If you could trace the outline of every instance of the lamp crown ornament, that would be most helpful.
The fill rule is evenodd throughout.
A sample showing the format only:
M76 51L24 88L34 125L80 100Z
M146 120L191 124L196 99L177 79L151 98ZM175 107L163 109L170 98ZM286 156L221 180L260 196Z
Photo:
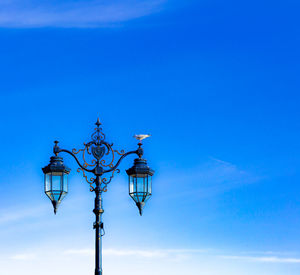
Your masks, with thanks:
M101 124L102 125L98 116L97 122L95 124L98 128Z

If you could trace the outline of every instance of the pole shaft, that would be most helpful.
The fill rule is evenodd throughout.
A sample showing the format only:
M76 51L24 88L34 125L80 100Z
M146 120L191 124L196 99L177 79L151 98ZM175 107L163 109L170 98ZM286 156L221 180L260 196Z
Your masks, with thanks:
M95 207L93 211L95 214L96 218L96 222L94 223L95 235L95 275L102 275L102 234L101 229L103 228L102 219L102 215L104 211L102 208L102 200L100 188L100 177L98 176L97 175L96 180L95 195L96 193L95 202Z

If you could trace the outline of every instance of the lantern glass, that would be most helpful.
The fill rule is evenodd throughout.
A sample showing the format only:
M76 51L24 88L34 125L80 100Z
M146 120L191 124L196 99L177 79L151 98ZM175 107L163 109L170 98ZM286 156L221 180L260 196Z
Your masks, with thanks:
M135 202L139 210L140 214L141 215L142 215L142 211L146 201L151 197L152 191L152 176L155 172L147 166L147 161L144 159L139 158L134 160L134 164L130 169L126 170L127 173L129 177L129 194L131 197Z
M52 172L52 191L58 191L62 190L62 181L63 173L61 172Z
M151 178L152 177L147 174L134 174L129 176L129 193L132 198L136 203L140 203L145 202L150 198L152 189L151 186Z
M68 174L64 173L63 184L63 191L67 193L68 191Z
M56 213L58 207L63 198L65 197L68 191L68 185L67 177L71 170L63 164L63 158L56 156L52 156L50 159L50 163L42 169L44 173L44 186L46 195L48 196L52 203L54 208L54 213Z
M60 202L66 195L68 191L67 186L67 174L62 172L51 172L46 174L45 175L45 192L48 197L53 201Z
M45 174L45 191L46 193L50 191L51 189L51 173L47 173L49 174Z
M152 176L148 176L148 191L151 195L152 193Z

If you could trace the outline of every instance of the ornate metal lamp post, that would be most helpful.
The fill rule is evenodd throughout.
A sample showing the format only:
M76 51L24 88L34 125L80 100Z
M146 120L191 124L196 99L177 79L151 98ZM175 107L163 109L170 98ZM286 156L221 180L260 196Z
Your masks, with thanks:
M113 144L105 141L105 136L102 130L100 121L97 119L95 131L92 135L92 139L89 143L84 143L84 148L78 150L74 149L71 151L65 149L61 149L58 145L58 141L56 141L53 150L55 156L51 157L49 165L42 169L45 175L45 193L50 199L53 205L55 214L60 203L66 195L68 191L67 184L67 177L71 170L65 166L63 162L63 158L57 155L63 152L70 154L76 161L79 166L77 172L83 171L83 176L90 185L90 191L95 193L95 207L93 211L96 217L96 220L93 226L96 232L95 239L95 275L102 275L102 238L104 229L102 219L102 215L104 211L102 207L102 193L107 191L107 187L116 172L119 173L118 167L123 159L128 155L135 154L139 157L134 160L134 165L126 171L129 177L129 194L135 201L141 215L146 201L150 198L152 191L152 176L155 172L147 166L146 160L142 158L143 152L141 140L147 137L147 135L139 135L135 137L140 141L137 150L125 153L124 149L120 151L112 148ZM76 155L82 152L83 164L81 164ZM88 177L85 172L93 173L94 177ZM85 159L88 155L93 159L89 162ZM120 155L119 159L115 163L115 155ZM111 159L104 159L109 156ZM109 176L103 177L104 174Z

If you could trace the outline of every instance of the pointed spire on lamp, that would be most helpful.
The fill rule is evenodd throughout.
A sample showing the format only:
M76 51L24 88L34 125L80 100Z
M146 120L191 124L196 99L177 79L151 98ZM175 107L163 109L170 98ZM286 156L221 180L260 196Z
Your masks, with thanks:
M54 213L56 216L58 205L61 203L53 200L52 202L54 210Z
M101 124L102 125L98 116L97 122L95 124L98 128Z
M145 203L143 202L137 202L136 204L139 210L140 217L141 215L142 217L143 209L144 205L145 207Z

